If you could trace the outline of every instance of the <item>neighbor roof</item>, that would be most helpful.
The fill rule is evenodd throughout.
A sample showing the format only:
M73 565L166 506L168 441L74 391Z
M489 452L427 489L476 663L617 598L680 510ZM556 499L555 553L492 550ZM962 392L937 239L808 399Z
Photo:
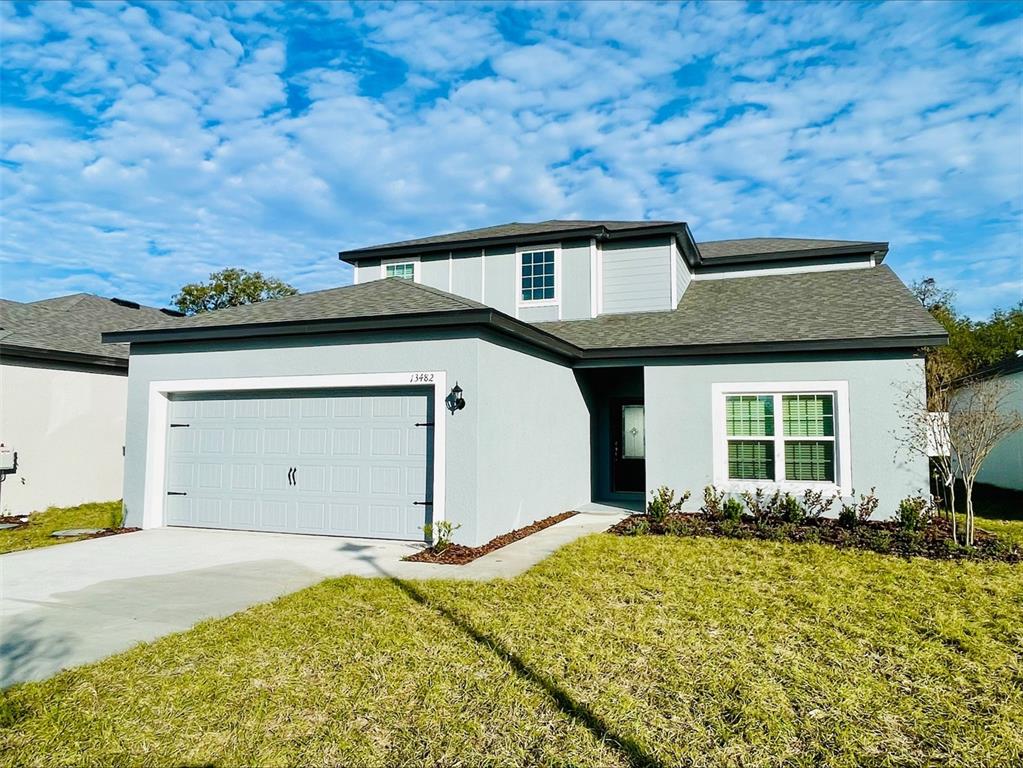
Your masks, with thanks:
M541 323L537 326L585 350L636 350L642 348L688 347L694 352L701 348L721 350L768 345L786 346L796 343L825 343L849 346L919 346L944 343L945 331L921 306L889 267L880 266L873 268L721 279L695 280L689 285L675 311L604 315L591 319Z
M688 287L676 311L605 315L593 319L529 324L479 303L401 278L391 278L206 313L169 323L103 335L111 341L162 341L362 330L410 329L463 325L487 326L570 359L735 352L790 348L823 349L881 347L909 348L944 343L945 331L922 308L888 267L865 269L695 281Z
M80 293L28 303L0 299L0 353L4 357L28 357L126 367L129 352L127 344L104 344L101 339L102 332L171 320L173 313L119 299L111 299L84 293Z

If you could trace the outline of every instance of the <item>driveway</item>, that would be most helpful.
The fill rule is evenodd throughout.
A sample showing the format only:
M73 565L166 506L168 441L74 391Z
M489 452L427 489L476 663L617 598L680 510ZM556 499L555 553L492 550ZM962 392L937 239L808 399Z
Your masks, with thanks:
M626 514L624 510L593 505L592 509L460 567L400 562L418 548L416 544L362 539L178 528L162 528L0 555L0 688L19 682L46 678L65 668L91 662L147 641L190 628L201 620L225 616L305 587L329 577L349 575L411 579L447 578L480 580L517 575L576 537L607 528Z

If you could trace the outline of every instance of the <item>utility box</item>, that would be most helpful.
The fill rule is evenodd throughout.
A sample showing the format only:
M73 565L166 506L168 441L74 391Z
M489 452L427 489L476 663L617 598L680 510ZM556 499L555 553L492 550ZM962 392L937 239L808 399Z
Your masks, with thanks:
M11 474L17 472L17 452L10 449L0 444L0 474Z

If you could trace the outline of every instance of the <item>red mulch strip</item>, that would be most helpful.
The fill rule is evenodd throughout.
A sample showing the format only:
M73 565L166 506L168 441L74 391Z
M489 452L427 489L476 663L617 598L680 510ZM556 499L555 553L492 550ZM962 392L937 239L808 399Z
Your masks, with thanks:
M429 547L405 558L406 561L423 562L439 564L464 565L484 555L576 515L577 512L569 511L537 521L530 525L496 537L484 545L477 547L469 547L457 544L453 544L441 552L435 551L434 547Z
M918 556L939 560L993 560L1014 563L1023 562L1023 550L989 532L976 528L974 547L957 546L951 539L951 523L943 517L933 518L921 530L913 532L905 531L895 521L867 521L850 528L840 525L837 520L829 518L809 519L799 525L777 521L758 522L747 516L738 521L714 519L702 514L684 513L670 515L661 523L655 523L647 514L637 514L629 517L609 529L609 533L621 535L645 535L708 536L741 539L771 540L827 544L840 548L854 548L906 557Z

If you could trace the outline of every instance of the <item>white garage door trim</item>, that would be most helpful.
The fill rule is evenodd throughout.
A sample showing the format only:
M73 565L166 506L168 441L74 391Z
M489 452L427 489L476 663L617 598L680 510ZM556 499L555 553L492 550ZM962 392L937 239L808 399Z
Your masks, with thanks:
M446 371L410 371L408 372L208 379L156 381L150 383L149 396L145 489L142 528L164 527L165 523L166 434L168 429L170 395L187 393L300 389L362 388L397 386L433 386L435 420L434 432L433 493L432 518L435 522L445 520L445 459Z

